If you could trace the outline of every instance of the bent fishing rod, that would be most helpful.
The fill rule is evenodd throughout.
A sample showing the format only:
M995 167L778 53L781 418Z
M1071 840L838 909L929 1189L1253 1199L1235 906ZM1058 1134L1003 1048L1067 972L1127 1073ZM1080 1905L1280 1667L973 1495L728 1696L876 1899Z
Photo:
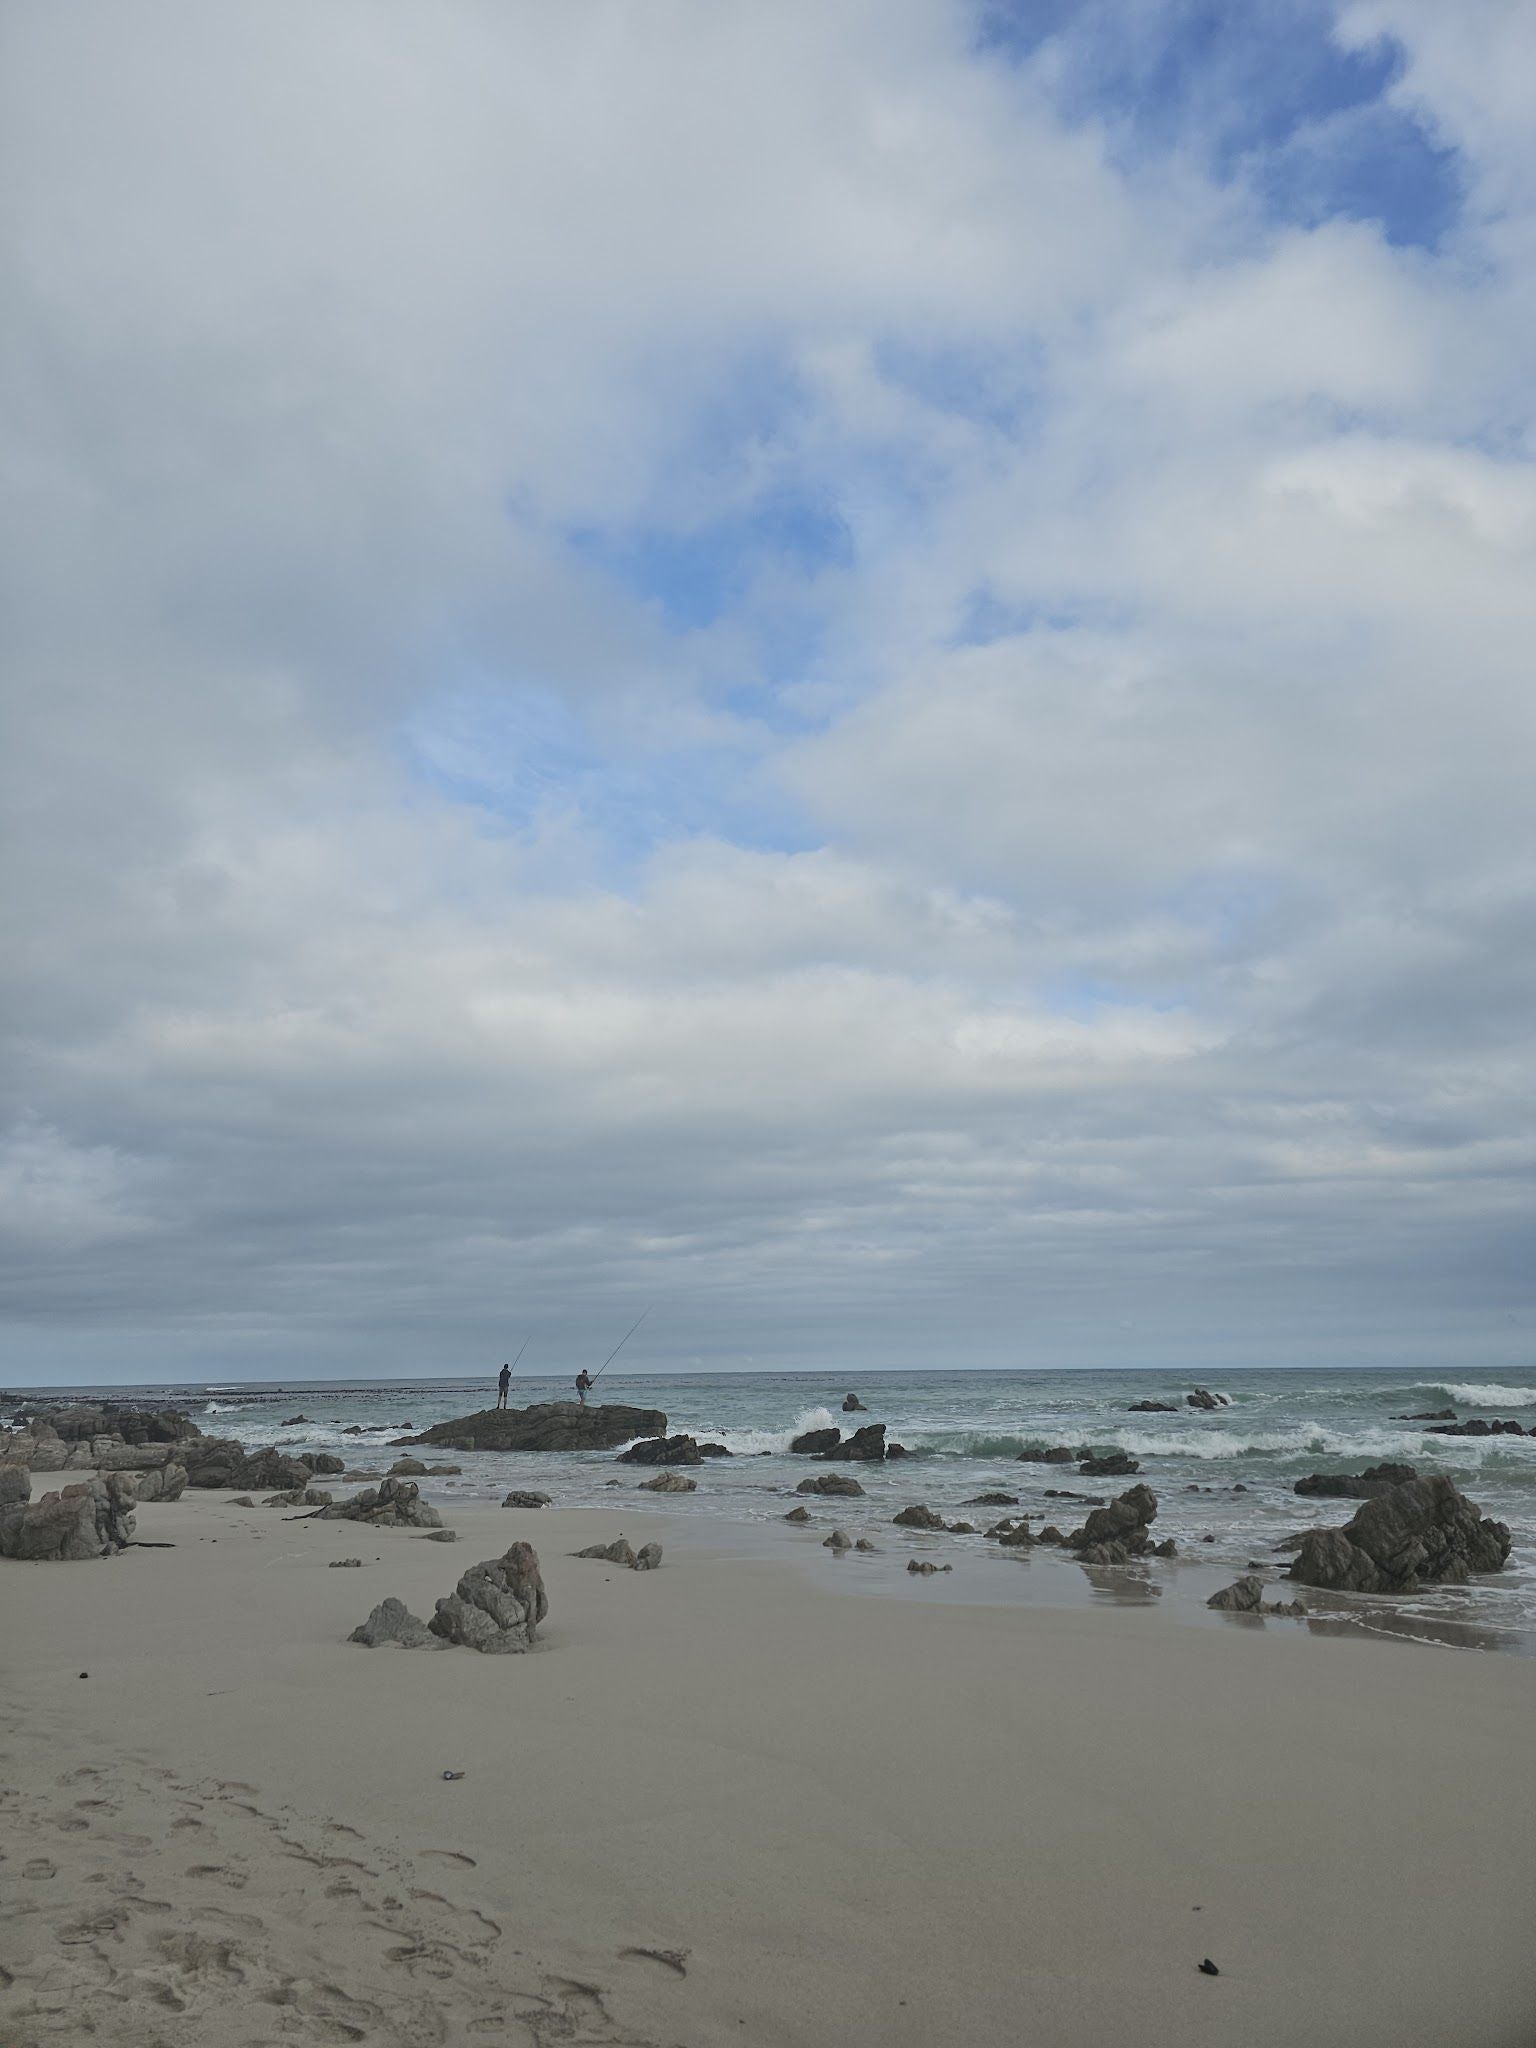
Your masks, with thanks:
M595 1384L649 1315L650 1307L648 1306L615 1347L592 1378L591 1384Z

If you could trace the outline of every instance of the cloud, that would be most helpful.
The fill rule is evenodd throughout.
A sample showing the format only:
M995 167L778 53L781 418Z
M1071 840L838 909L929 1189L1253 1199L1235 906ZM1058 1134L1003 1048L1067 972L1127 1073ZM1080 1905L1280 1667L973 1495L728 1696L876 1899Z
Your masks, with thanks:
M1525 364L1534 194L1515 90L1531 55L1520 9L1378 0L1306 10L1281 67L1281 16L1257 8L1202 59L1180 6L1148 5L1114 64L1092 0L1055 9L1028 45L959 2L493 9L85 5L12 17L0 119L9 420L4 478L7 1061L1 1174L16 1377L444 1368L497 1352L509 1315L573 1354L633 1300L664 1298L636 1361L1110 1363L1206 1359L1374 1358L1441 1341L1497 1358L1519 1295L1533 858L1526 794L1536 475Z

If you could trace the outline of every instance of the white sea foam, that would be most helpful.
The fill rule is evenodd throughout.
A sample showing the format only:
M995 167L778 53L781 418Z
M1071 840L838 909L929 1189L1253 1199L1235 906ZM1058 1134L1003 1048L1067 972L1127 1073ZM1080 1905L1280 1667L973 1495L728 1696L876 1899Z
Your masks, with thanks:
M1508 1408L1536 1406L1536 1387L1507 1385L1496 1383L1462 1383L1426 1382L1416 1384L1417 1391L1436 1392L1461 1405L1486 1408Z
M812 1431L840 1426L840 1419L823 1406L802 1411L791 1426L777 1430L760 1428L722 1429L717 1431L701 1426L689 1432L703 1440L721 1443L736 1456L741 1457L765 1453L787 1453L793 1438Z

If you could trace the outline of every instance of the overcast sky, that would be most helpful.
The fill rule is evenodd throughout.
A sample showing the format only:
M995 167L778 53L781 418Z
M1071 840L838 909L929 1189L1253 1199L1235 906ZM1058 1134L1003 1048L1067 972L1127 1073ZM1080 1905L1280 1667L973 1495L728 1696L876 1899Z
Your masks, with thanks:
M649 1302L637 1367L1532 1363L1533 648L1536 644L1536 7L1527 0L325 0L7 0L0 8L4 632L4 1381L492 1370L529 1331L529 1368L592 1362Z

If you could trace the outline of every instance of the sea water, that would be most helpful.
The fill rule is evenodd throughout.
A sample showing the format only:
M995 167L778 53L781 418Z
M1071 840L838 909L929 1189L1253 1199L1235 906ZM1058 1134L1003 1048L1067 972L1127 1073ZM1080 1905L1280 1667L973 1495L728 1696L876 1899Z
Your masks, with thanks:
M1004 1569L967 1581L979 1593L1060 1602L1085 1583L1084 1569L1054 1554L1003 1552L982 1537L910 1538L889 1525L897 1508L917 1501L983 1529L1004 1510L966 1505L978 1492L1011 1492L1035 1525L1079 1526L1088 1506L1061 1493L1111 1497L1133 1481L1091 1481L1067 1467L1017 1461L1020 1451L1061 1444L1125 1450L1160 1499L1154 1535L1175 1537L1182 1559L1092 1581L1101 1592L1132 1585L1151 1597L1188 1582L1191 1564L1221 1571L1220 1583L1256 1561L1283 1570L1279 1539L1303 1528L1347 1522L1355 1503L1296 1497L1294 1480L1314 1470L1346 1472L1388 1460L1450 1475L1485 1514L1509 1524L1515 1542L1509 1570L1467 1588L1434 1589L1390 1603L1304 1597L1316 1611L1350 1615L1381 1632L1421 1636L1450 1646L1536 1649L1536 1437L1443 1438L1398 1416L1452 1406L1460 1419L1508 1417L1536 1425L1536 1370L1501 1372L1497 1379L1423 1379L1388 1371L1234 1370L1208 1382L1229 1404L1209 1413L1186 1405L1192 1382L1144 1371L973 1371L709 1374L622 1373L610 1369L592 1399L664 1410L669 1430L724 1444L735 1455L694 1468L696 1493L652 1496L632 1490L647 1473L615 1464L616 1453L503 1454L415 1451L424 1461L459 1464L463 1472L426 1483L438 1505L498 1500L512 1487L539 1487L563 1506L623 1506L627 1518L658 1510L736 1534L782 1521L801 1478L831 1468L857 1477L867 1497L817 1505L817 1518L882 1544L957 1563L973 1558ZM351 1466L383 1471L400 1454L389 1440L494 1404L495 1374L424 1377L413 1380L73 1389L188 1410L206 1434L344 1455ZM838 1423L848 1430L875 1420L914 1455L882 1465L814 1465L788 1452L795 1435ZM571 1380L518 1373L511 1405L572 1398ZM1132 1402L1168 1401L1174 1413L1132 1414ZM856 1392L868 1413L843 1413L846 1392Z

